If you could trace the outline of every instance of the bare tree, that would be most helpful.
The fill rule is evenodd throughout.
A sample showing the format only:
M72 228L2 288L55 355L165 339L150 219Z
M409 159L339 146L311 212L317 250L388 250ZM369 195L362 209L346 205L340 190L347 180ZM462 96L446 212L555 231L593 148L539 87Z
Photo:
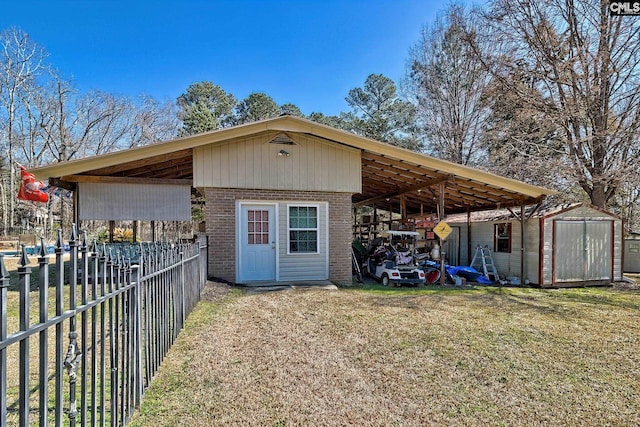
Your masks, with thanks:
M505 87L502 80L496 78L488 88L485 94L486 104L491 107L491 112L486 122L484 136L482 143L487 153L488 168L509 177L537 185L569 191L575 183L567 180L562 173L564 158L563 145L555 126L547 121L544 114L524 102L516 95ZM527 85L532 97L535 95L535 88L522 74L515 72L508 80L510 85ZM541 101L542 95L538 93Z
M621 188L623 183L636 181L638 173L640 113L640 50L638 44L640 33L640 20L609 16L607 0L548 0L544 1L522 0L494 0L486 17L487 35L495 45L491 57L476 49L476 56L484 61L494 77L500 80L501 87L522 105L526 105L556 131L555 138L561 142L562 157L561 164L567 178L581 187L595 206L606 207ZM515 74L523 77L514 80Z
M166 102L162 103L151 97L147 96L141 96L139 102L135 106L135 110L132 117L132 124L129 129L129 133L127 137L129 148L146 145L152 143L172 139L178 135L179 123L176 108L172 102Z
M408 75L404 86L408 96L415 103L422 128L427 140L427 151L431 154L457 163L479 165L484 159L481 142L484 122L490 111L483 102L483 95L490 81L489 75L481 62L471 52L470 46L465 42L465 36L475 37L476 27L474 16L458 4L453 4L429 27L423 28L421 39L411 50L408 66Z
M28 34L18 28L10 28L0 33L0 102L5 108L0 111L0 121L4 123L0 128L3 132L0 136L0 143L7 156L9 173L8 190L2 193L3 223L4 228L15 225L15 205L16 183L15 153L21 141L18 135L17 117L24 106L23 101L33 89L40 74L46 71L45 63L46 53L44 49L31 40Z

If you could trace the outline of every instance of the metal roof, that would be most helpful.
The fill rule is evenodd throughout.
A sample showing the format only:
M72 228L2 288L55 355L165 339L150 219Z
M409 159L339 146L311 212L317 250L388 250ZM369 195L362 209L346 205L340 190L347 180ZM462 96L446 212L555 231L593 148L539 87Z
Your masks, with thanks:
M98 180L102 177L140 178L162 182L178 179L187 181L193 179L192 157L194 148L267 132L280 131L292 135L297 133L309 135L360 150L362 161L362 193L354 194L352 198L354 205L375 205L385 209L398 211L402 196L408 214L435 212L438 201L438 190L443 182L445 189L445 212L452 213L483 210L538 203L554 191L415 152L363 137L291 115L274 118L126 150L36 168L32 171L38 180L55 178L70 181Z

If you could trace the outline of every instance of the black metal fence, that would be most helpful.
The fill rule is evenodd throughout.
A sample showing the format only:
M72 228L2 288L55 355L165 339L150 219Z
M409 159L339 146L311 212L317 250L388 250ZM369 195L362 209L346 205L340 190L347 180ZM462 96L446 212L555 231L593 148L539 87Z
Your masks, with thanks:
M55 425L121 426L126 424L139 404L143 394L182 327L187 316L197 303L206 280L207 246L204 240L185 243L144 243L133 245L88 245L83 235L79 236L74 227L66 249L60 232L54 250L55 263L50 263L50 256L42 240L36 268L31 269L24 247L18 264L17 276L11 278L0 254L0 426Z

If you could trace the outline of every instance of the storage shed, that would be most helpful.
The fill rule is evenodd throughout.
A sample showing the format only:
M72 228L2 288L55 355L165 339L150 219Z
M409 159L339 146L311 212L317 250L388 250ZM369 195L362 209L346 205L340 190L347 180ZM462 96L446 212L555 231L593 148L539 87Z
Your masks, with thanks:
M524 221L520 221L518 212L506 209L447 216L447 223L457 230L449 247L458 251L450 256L459 258L460 265L469 265L478 246L491 249L494 263L501 277L515 276L521 279L523 271L525 283L537 284L543 287L560 287L590 285L600 285L622 280L623 270L623 226L621 218L605 210L584 203L543 209L531 207L524 210Z

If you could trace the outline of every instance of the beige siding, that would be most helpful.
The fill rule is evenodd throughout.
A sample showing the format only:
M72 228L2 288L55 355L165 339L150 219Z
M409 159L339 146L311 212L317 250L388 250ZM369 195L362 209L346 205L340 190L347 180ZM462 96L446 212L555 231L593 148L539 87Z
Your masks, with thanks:
M308 280L328 280L328 258L327 203L299 202L281 202L278 204L279 226L279 257L278 280L283 281ZM287 214L289 205L304 206L317 206L318 210L318 239L319 253L315 254L288 254L288 231Z
M194 149L194 187L243 188L308 191L329 191L357 193L361 192L361 163L360 152L355 149L326 142L319 138L305 135L295 135L295 145L277 144L269 143L276 134L268 133L222 143L208 145ZM280 150L288 151L289 156L278 156Z

